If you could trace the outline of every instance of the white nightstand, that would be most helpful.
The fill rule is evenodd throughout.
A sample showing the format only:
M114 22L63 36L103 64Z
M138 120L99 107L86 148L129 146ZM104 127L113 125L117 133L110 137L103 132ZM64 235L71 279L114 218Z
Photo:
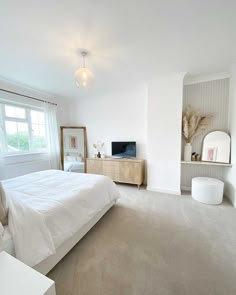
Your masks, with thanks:
M55 283L50 279L26 265L10 255L5 252L0 252L0 294L3 295L56 295L55 287Z

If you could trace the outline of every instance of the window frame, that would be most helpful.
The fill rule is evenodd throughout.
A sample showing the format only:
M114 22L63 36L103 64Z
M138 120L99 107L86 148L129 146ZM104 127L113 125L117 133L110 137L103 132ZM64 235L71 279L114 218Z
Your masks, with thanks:
M7 149L7 139L6 126L5 122L8 121L23 123L27 123L28 125L29 147L31 148L27 151L21 151L11 152L7 151L3 152L0 152L0 156L3 157L19 156L37 154L47 154L48 152L47 132L46 123L46 121L44 125L45 127L45 132L46 146L45 150L38 151L34 150L31 149L33 138L33 131L32 126L31 113L30 115L31 110L41 112L45 114L44 108L35 106L27 105L9 101L1 101L0 99L0 129L1 127L1 123L2 121L2 126L4 141L4 147L6 151ZM10 117L6 116L5 107L6 106L10 106L22 108L25 110L25 118Z

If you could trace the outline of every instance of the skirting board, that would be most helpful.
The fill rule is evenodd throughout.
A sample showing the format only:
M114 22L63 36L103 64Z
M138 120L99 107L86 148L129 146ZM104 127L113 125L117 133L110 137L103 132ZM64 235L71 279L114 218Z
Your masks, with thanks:
M50 256L38 264L33 267L36 270L45 275L70 251L79 241L101 218L114 204L115 206L115 201L114 201L108 205L99 212L86 224L76 233L73 237L66 241L57 249L55 254Z
M147 186L147 190L149 191L153 191L167 194L181 195L181 191L177 191L166 189L155 187L153 187Z
M183 186L181 186L181 190L184 191L191 192L191 187Z

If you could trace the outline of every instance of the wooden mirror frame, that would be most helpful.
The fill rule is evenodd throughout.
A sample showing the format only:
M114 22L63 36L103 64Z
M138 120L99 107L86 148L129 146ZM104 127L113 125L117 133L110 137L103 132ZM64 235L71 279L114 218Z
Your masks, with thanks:
M61 145L61 162L63 172L64 170L64 135L63 130L66 129L81 129L85 132L83 132L84 136L84 172L85 174L87 170L86 167L87 149L87 140L86 131L86 127L82 126L60 126L60 133L61 141L60 139Z

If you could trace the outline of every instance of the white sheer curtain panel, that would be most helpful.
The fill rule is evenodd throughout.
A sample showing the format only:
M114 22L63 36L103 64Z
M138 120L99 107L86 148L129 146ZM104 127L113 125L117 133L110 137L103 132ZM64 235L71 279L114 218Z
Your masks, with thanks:
M47 136L48 152L50 169L61 169L60 150L57 121L56 114L56 105L53 105L49 103L45 103L44 107L45 109L46 128Z
M4 126L3 121L3 119L1 115L1 112L0 114L0 153L4 151L5 150L5 146L6 142L4 138L4 131L3 131L4 129L3 124Z

